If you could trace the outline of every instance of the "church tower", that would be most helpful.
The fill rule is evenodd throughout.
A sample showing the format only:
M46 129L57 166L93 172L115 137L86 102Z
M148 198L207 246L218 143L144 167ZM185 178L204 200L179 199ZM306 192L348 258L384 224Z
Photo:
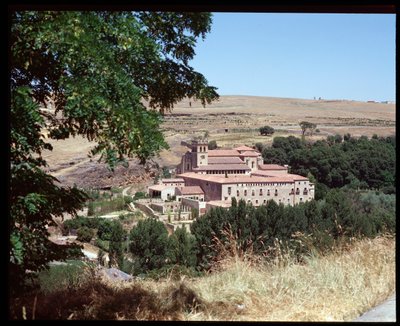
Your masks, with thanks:
M192 143L192 166L194 167L207 166L208 164L208 141L206 140L193 140Z

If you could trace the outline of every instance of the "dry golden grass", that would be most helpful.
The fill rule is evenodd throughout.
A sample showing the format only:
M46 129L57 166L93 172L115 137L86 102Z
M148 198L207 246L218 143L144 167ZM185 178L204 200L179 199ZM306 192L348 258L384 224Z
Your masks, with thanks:
M263 321L348 321L354 319L367 310L384 300L395 290L395 242L393 238L387 237L379 237L375 239L367 239L354 242L350 248L342 248L326 256L315 257L308 257L305 264L299 264L290 256L284 256L273 263L262 266L255 266L251 261L240 259L236 256L225 262L223 270L192 282L191 286L206 302L210 303L211 310L185 316L190 320L240 320Z
M344 246L325 256L307 256L302 263L298 263L290 254L284 253L278 249L275 261L267 264L261 264L257 257L241 253L232 246L225 252L221 252L221 258L214 271L204 277L192 279L182 277L178 281L172 277L160 281L146 280L136 280L130 283L116 282L98 278L90 269L84 283L74 288L65 289L49 294L29 294L11 303L11 318L16 319L59 319L182 320L197 321L201 320L264 321L350 321L389 297L395 289L395 240L393 236L382 236L374 239L355 240L352 244Z

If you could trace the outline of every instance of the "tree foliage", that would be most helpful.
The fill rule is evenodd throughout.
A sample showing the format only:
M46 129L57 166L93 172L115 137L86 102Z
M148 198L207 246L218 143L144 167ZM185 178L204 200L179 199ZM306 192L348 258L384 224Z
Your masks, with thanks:
M163 223L151 218L144 220L140 220L135 228L133 228L130 233L130 250L136 260L136 268L138 272L144 272L155 269L158 269L162 267L170 261L171 261L169 244L168 239L168 233Z
M303 137L308 129L311 134L312 135L317 126L316 124L309 122L305 121L301 121L299 124L302 130L302 135Z
M80 228L79 228L77 232L77 240L83 242L85 242L89 243L92 239L94 235L94 233L92 229L85 226Z
M193 69L188 62L193 58L196 40L210 31L211 17L210 13L136 12L18 11L10 13L10 57L11 139L10 230L10 275L16 278L11 284L19 284L27 270L36 271L45 267L48 261L67 257L64 251L48 241L47 225L52 223L53 218L66 212L73 214L82 207L87 198L83 192L75 188L60 187L55 179L42 171L46 163L41 154L44 149L52 150L41 131L46 128L50 138L62 140L74 135L81 135L97 143L91 155L98 154L112 169L119 163L124 163L126 157L136 157L143 164L168 146L160 129L162 113L173 108L174 104L185 97L200 100L204 105L218 98L215 87L209 86L204 76ZM42 109L50 102L54 103L54 111ZM141 103L142 99L147 100L150 110Z
M212 141L208 142L208 149L211 150L217 149L218 146L216 141L214 140L210 140Z
M121 269L123 266L123 243L125 239L126 233L122 226L120 222L114 220L112 224L112 229L110 237L109 252L109 267L117 266Z
M97 228L97 235L101 240L105 240L107 241L111 240L112 233L114 228L114 222L108 219L104 219L99 224Z
M262 128L261 126L259 130L261 135L272 135L275 131L273 127L267 126L263 126Z
M372 188L386 190L391 193L395 184L396 145L394 137L382 137L371 139L366 137L354 138L348 135L343 138L339 135L329 137L325 140L320 140L310 144L303 144L300 139L292 136L286 137L275 137L272 146L264 148L262 153L265 163L288 164L291 168L291 172L306 176L310 173L316 178L318 184L323 184L331 189L345 186L354 189ZM318 194L318 188L315 193Z
M172 263L188 267L195 267L196 265L195 244L195 240L194 236L187 232L185 227L182 226L177 228L174 232L169 238L171 254L172 259Z
M275 239L279 239L287 248L291 248L298 257L313 250L324 252L331 249L336 241L345 241L354 237L373 237L382 232L395 232L395 196L370 192L366 194L338 189L334 189L327 192L326 199L318 201L314 200L294 206L284 206L271 200L265 205L255 207L241 199L237 204L235 197L232 201L232 206L228 209L216 207L192 223L191 230L196 239L197 264L200 269L209 269L220 253L220 247L215 246L215 239L227 246L232 245L226 231L228 230L235 240L239 250L243 252L251 251L252 253L262 255L268 259L268 249L274 246ZM300 244L298 236L307 239L306 243Z

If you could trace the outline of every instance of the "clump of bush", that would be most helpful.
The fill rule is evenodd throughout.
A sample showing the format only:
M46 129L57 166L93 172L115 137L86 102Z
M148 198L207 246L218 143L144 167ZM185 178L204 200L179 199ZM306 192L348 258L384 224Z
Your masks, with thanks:
M94 236L94 230L85 226L80 228L79 228L77 232L77 240L83 242L90 242Z

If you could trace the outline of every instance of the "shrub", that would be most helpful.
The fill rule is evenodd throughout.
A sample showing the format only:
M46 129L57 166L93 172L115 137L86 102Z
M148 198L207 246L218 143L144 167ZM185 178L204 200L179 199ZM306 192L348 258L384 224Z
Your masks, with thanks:
M95 213L94 209L94 205L93 201L89 201L88 206L87 216L93 216Z
M84 226L84 227L79 228L77 234L77 240L83 242L90 242L92 239L94 235L94 231L93 230L89 228Z
M208 148L209 150L213 150L217 148L218 146L217 147L217 142L214 140L210 141L208 144Z
M87 275L83 273L83 272L87 265L80 261L67 261L67 264L57 265L51 265L48 270L41 271L38 276L38 280L40 288L43 292L48 293L64 289L76 287L82 284L85 280Z
M255 148L256 148L258 152L262 153L262 152L264 148L264 144L259 142L255 144Z
M147 197L147 193L143 192L139 192L141 191L137 192L136 192L133 198L133 202L135 200L142 199Z
M111 220L105 219L107 220L103 220L98 226L97 232L97 236L102 240L110 240L113 227L113 223Z
M263 135L272 135L274 133L275 129L269 126L264 126L260 128L259 127L260 134Z
M133 198L130 196L125 196L123 197L124 201L125 204L129 204L129 203L133 202Z

